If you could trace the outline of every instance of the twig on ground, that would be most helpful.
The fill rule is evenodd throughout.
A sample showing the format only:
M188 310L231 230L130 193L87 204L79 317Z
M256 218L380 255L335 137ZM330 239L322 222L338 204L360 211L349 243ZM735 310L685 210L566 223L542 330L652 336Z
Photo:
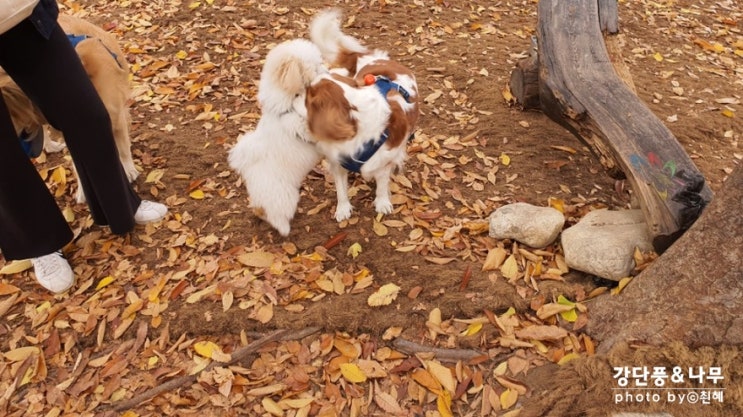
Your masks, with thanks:
M194 383L201 372L209 371L216 367L229 366L234 364L244 359L251 354L255 353L260 348L269 343L280 340L288 335L290 331L285 329L275 331L258 339L238 350L232 354L232 358L228 363L213 362L199 373L192 375L186 375L166 382L150 389L129 399L112 404L111 409L117 412L128 410L163 393L167 392L184 385ZM298 332L291 336L294 338Z
M433 353L437 359L443 362L455 363L461 361L466 363L474 361L480 362L484 361L483 359L489 360L486 353L474 350L466 349L447 349L421 345L401 338L396 338L393 343L394 347L408 354L427 353Z

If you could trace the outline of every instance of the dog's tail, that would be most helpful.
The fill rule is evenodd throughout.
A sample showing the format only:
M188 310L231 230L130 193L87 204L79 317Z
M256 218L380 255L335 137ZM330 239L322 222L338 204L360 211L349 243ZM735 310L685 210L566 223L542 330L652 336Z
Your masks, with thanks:
M332 65L345 68L350 72L350 76L354 75L356 71L356 65L358 58L362 55L368 54L369 50L355 38L343 33L341 26L341 12L337 9L330 8L319 12L310 24L310 38L313 43L317 45L321 52L324 59Z

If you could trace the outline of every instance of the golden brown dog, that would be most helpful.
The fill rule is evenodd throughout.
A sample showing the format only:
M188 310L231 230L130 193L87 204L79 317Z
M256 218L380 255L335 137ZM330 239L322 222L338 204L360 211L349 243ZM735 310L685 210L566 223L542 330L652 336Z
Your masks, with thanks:
M130 124L129 104L130 92L128 76L129 67L124 54L121 50L116 39L109 33L92 23L76 17L60 14L58 20L61 27L71 38L75 38L75 48L87 73L101 98L110 116L114 137L121 162L129 181L134 180L139 174L132 158L130 136L129 132ZM26 132L35 132L46 127L48 123L42 114L5 72L0 69L0 87L9 110L17 133ZM45 129L44 148L47 152L59 151L64 146L51 140ZM78 186L77 197L78 202L86 201L81 188ZM49 129L59 134L50 126Z

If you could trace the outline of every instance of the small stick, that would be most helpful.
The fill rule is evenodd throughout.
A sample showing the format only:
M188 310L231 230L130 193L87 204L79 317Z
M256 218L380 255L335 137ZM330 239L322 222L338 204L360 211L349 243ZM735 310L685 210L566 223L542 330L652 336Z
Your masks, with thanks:
M121 401L111 406L113 410L119 412L130 409L163 393L182 386L188 384L194 383L201 372L209 371L218 366L229 366L242 360L259 349L266 344L279 340L291 331L285 329L275 331L251 343L235 352L229 362L225 363L213 362L198 374L188 375L173 379L148 390L127 400Z
M485 353L473 350L465 349L453 349L439 348L421 345L401 338L394 339L393 345L398 349L408 354L425 353L433 353L435 357L443 362L455 363L459 361L468 362L481 359L488 356Z

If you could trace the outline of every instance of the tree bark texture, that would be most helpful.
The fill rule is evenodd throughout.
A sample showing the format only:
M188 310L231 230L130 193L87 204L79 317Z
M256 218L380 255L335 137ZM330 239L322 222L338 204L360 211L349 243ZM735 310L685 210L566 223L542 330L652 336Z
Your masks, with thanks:
M602 26L609 32L616 29L616 0L541 0L538 6L537 53L539 104L542 111L590 146L613 176L624 175L629 181L643 211L657 251L662 252L697 219L705 206L713 197L700 172L673 135L638 97L616 71L602 36ZM525 81L529 72L522 68L520 72ZM525 68L535 63L524 62ZM521 91L531 91L525 87Z
M618 342L636 340L655 345L663 345L673 341L680 341L691 347L706 345L743 345L743 216L740 211L743 206L743 166L739 166L726 181L714 200L691 228L687 231L660 257L641 273L618 295L599 298L589 308L589 322L587 330L591 336L601 341L601 350L606 351Z

